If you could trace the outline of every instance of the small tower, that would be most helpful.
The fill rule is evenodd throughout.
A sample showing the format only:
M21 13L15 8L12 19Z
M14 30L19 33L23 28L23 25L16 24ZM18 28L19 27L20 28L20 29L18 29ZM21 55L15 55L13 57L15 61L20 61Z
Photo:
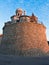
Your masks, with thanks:
M26 13L26 11L24 11L24 16Z
M16 16L21 16L23 12L24 11L20 8L19 7L16 11Z

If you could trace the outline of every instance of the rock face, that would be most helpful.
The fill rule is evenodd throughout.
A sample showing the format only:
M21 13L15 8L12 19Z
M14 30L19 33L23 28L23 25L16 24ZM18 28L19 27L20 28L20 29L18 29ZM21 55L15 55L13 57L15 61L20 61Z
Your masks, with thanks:
M46 29L45 26L41 24L30 22L19 22L15 23L8 25L4 27L3 32L2 44L3 48L7 49L5 50L9 49L12 50L10 49L15 50L18 52L16 54L21 51L23 51L23 52L27 50L34 49L34 48L37 49L41 49L42 51L47 52L48 50L48 45L46 37L46 31L45 33ZM31 52L32 52L32 51L31 50ZM29 53L30 53L30 52L29 51ZM18 53L18 55L19 55L19 54Z

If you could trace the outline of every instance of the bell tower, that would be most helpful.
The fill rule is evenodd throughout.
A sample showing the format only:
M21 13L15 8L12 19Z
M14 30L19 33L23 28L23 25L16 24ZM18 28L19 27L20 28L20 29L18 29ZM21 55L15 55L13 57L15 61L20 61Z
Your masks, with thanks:
M19 7L16 11L16 16L21 16L23 12L24 11L20 8Z

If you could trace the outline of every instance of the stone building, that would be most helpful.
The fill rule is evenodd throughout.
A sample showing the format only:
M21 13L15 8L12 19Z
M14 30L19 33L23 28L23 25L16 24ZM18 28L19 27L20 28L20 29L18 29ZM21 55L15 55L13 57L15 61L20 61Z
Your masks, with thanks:
M3 35L1 45L2 49L5 49L6 52L3 52L6 53L7 51L8 54L21 55L25 56L29 56L38 55L36 56L41 55L48 52L49 47L47 42L46 35L46 27L42 24L38 23L38 19L33 13L32 16L29 16L24 13L26 12L21 9L19 7L16 11L16 15L11 16L11 21L6 22L3 28Z

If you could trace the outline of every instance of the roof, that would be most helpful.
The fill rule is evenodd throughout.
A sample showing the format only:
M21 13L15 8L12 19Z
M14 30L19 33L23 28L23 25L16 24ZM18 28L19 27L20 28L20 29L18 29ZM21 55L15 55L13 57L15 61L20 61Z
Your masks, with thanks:
M15 12L21 11L22 12L24 11L20 8L19 8L15 10L17 11Z
M19 16L22 17L30 17L27 15L21 15L23 16Z

